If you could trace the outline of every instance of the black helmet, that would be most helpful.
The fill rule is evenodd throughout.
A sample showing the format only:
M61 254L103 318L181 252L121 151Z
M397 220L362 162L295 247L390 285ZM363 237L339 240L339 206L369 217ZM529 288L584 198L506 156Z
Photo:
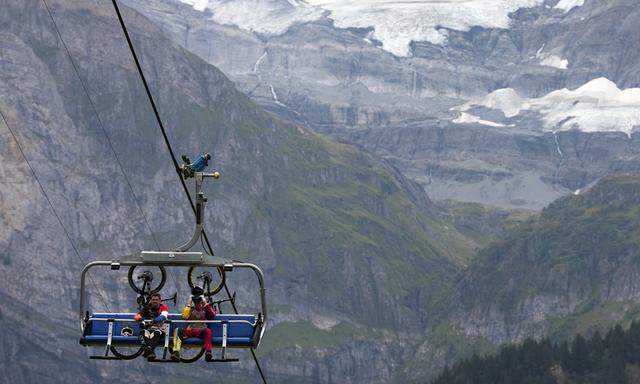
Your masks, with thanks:
M204 291L202 287L198 286L194 286L191 290L191 294L194 298L202 296L204 293Z

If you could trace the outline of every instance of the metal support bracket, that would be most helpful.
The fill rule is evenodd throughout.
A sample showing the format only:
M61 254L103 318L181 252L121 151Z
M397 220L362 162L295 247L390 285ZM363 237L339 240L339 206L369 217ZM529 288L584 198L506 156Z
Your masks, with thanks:
M167 357L167 355L169 344L170 334L169 329L170 331L170 323L167 323L165 329L164 328L165 337L163 351L163 359L164 361Z
M222 333L223 331L222 345L221 356L222 360L224 360L226 356L227 338L227 332L228 324L226 321L222 323Z
M228 325L229 325L228 321L222 321L222 342L221 355L221 359L215 359L211 361L214 362L235 362L240 360L236 358L229 359L227 358L226 357L227 342L228 332Z
M108 356L112 342L113 332L114 323L115 319L109 319L108 322L108 332L107 343L105 349L104 357L108 357Z
M193 176L195 180L195 189L196 201L195 206L196 212L196 226L193 234L190 240L176 248L176 252L186 252L194 246L200 237L204 227L205 207L207 200L202 189L203 181L205 177L211 177L215 179L219 179L219 173L216 172L211 174L200 172L195 172Z

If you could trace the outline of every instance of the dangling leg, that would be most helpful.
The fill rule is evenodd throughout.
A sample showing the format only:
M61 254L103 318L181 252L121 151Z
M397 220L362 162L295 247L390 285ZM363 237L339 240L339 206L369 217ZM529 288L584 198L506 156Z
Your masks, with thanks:
M148 358L151 353L152 353L151 342L150 337L151 339L152 333L146 329L141 331L141 335L140 336L144 349L143 353L143 357Z
M147 344L150 351L147 357L150 361L156 358L155 352L155 348L163 341L164 337L163 331L154 326L153 328L149 330L149 338L145 340Z
M210 361L213 359L212 354L212 330L208 327L206 328L205 328L201 334L201 337L203 337L203 342L205 350L205 359L206 361Z
M179 361L180 359L180 353L182 338L182 329L177 327L174 331L173 345L173 349L171 357L171 359L175 361Z

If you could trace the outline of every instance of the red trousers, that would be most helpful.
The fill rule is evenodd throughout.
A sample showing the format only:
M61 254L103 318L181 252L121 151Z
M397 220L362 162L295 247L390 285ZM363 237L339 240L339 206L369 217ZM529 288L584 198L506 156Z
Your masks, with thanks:
M187 339L185 338L195 337L203 339L203 343L204 345L205 351L211 351L212 347L212 331L210 328L198 329L191 329L187 328L182 330L182 338Z

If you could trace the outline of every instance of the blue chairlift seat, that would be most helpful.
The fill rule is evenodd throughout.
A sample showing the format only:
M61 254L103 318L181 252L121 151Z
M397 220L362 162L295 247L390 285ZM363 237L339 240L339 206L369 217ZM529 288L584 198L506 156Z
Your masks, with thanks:
M139 334L141 325L133 319L135 313L94 313L89 319L83 335L80 340L80 345L91 346L103 346L107 344L109 323L108 319L113 319L112 346L136 346L141 344ZM217 314L214 320L219 321L207 326L213 330L213 347L222 347L223 322L227 322L227 347L236 348L255 348L259 340L261 329L261 325L255 315L237 314ZM174 329L178 327L186 327L188 323L170 323L170 342L173 342ZM190 338L183 341L183 344L194 345L201 345L204 340L197 338ZM169 314L169 320L182 320L181 314ZM132 330L132 336L125 336L121 333L126 326Z

